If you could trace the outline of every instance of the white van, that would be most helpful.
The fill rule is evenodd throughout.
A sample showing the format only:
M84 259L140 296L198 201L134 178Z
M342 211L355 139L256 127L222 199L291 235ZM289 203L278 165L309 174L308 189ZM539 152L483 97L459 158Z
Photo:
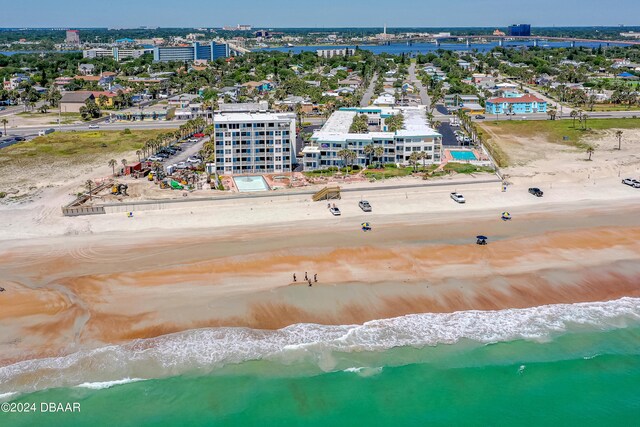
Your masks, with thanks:
M39 136L44 136L51 133L55 132L55 129L51 128L48 129L40 130L38 133Z

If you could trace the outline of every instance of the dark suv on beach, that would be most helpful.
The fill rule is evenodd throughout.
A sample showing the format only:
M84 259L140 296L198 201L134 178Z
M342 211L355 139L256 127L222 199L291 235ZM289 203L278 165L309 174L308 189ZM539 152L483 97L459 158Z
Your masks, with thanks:
M529 193L537 197L542 197L543 195L543 193L539 188L533 187L528 189Z

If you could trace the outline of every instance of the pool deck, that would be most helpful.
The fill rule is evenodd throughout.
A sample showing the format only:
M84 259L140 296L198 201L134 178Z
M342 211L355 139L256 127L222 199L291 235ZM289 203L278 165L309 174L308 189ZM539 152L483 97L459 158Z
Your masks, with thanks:
M478 150L474 148L470 149L458 148L453 149L445 149L443 157L443 164L450 162L470 163L475 162L486 162L491 160ZM475 155L475 159L457 159L452 156L451 151L466 151L471 152Z

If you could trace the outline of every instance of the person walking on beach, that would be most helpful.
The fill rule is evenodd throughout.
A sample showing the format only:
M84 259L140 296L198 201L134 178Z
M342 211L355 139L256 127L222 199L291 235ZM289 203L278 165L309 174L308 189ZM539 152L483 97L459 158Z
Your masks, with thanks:
M294 272L293 277L293 282L297 282L296 274Z
M318 283L317 282L317 274L314 274L314 282Z
M312 283L310 279L308 279L308 286L311 287L312 287Z
M309 280L308 277L307 272L305 272L305 277L304 275L305 281Z

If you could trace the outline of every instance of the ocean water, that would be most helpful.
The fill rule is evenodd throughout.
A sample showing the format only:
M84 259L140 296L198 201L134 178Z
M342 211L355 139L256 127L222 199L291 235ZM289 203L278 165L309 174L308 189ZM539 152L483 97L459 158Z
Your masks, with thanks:
M0 369L0 398L7 403L61 403L79 403L80 413L0 413L1 426L67 425L250 426L406 426L634 426L640 419L640 299L624 298L613 302L547 306L520 310L413 315L355 325L335 326L297 325L278 331L257 331L235 328L194 330L150 340L142 340L123 346L113 346L64 357L23 362Z

